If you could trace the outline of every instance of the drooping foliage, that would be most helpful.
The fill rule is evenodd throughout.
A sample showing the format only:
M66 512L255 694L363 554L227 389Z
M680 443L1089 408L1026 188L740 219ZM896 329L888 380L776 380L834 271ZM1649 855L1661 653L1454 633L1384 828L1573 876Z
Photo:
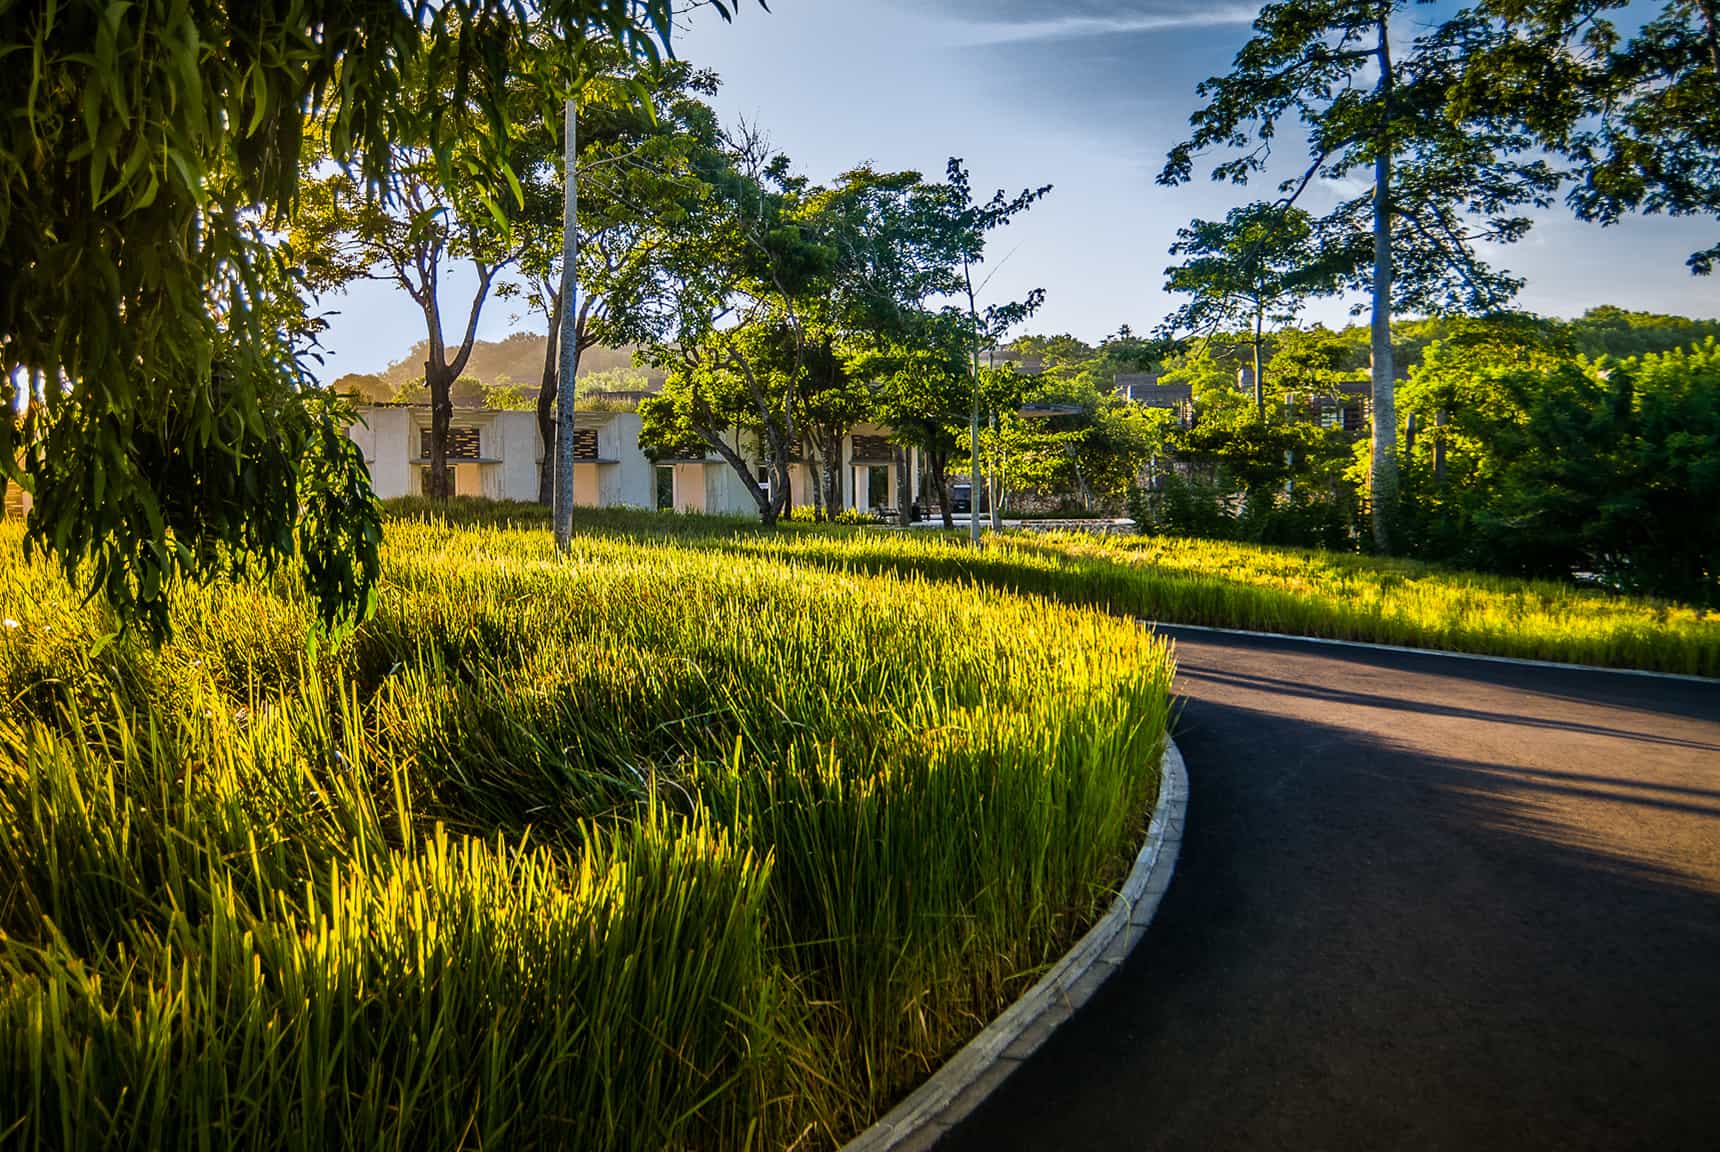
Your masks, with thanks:
M375 574L375 514L363 497L362 462L351 452L314 464L308 454L331 441L336 416L311 400L293 272L271 241L296 208L308 113L328 141L330 155L375 188L389 177L396 140L421 138L446 171L456 142L499 164L508 138L505 86L531 60L525 30L538 21L569 43L602 36L644 56L658 55L670 32L669 0L458 0L403 5L392 0L252 0L191 5L169 0L127 4L70 0L44 5L7 4L0 32L0 334L0 399L21 418L0 420L0 470L36 490L29 537L133 619L164 628L166 595L176 577L204 577L252 562L268 567L312 554L313 588L326 619L360 606ZM404 98L414 73L447 77L455 106L476 108L475 123Z

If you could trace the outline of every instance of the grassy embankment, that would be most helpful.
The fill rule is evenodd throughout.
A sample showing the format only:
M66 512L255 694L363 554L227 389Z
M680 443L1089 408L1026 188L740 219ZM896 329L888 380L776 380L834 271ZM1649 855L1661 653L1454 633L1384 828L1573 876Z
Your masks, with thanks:
M0 533L0 1147L549 1148L826 1148L872 1119L1006 1004L1102 909L1140 839L1168 707L1169 653L1142 630L1097 611L903 576L818 572L705 546L733 529L683 523L678 539L583 536L570 563L555 557L546 534L392 524L379 615L347 639L306 649L308 611L285 580L181 592L171 644L98 643L111 623L46 568L21 561L15 524Z
M1422 562L1284 548L1129 535L1008 533L990 538L980 554L940 531L892 532L794 524L770 533L742 520L605 511L581 513L582 521L608 535L644 540L674 538L692 546L852 571L909 573L944 581L972 582L1169 623L1196 624L1625 668L1720 676L1720 616L1673 603L1620 596L1548 581L1528 581L1440 568ZM456 505L452 517L533 527L546 521L535 505ZM402 502L393 508L401 516L425 515L422 504Z

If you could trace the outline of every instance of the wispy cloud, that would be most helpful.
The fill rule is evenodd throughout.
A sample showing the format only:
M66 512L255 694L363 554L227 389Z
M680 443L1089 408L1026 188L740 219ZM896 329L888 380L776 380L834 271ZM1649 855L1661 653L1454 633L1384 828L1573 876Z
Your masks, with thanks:
M1113 16L1067 16L1035 20L974 22L963 25L964 38L970 45L993 45L1081 39L1140 32L1248 25L1258 16L1259 5L1231 4L1176 11L1145 12Z

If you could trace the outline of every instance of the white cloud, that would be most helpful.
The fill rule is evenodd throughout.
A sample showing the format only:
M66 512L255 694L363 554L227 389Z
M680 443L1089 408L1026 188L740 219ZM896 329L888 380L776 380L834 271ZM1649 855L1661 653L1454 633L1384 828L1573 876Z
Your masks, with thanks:
M992 45L1076 39L1150 31L1250 25L1260 11L1257 5L1232 4L1182 11L1145 13L1116 16L1072 16L1041 20L977 22L963 26L964 39L971 45Z

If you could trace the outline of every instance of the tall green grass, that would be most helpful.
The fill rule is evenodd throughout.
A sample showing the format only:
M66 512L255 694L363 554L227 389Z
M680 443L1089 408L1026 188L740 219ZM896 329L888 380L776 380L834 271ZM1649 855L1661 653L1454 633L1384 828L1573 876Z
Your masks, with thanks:
M1023 592L1161 622L1246 629L1485 654L1720 677L1720 616L1671 602L1621 596L1554 582L1528 581L1441 568L1421 562L1297 549L1159 537L1017 532L991 536L978 553L947 533L791 525L770 533L741 520L604 510L579 513L593 537L662 540L798 565L877 573L902 573ZM489 517L525 526L544 523L542 512L529 505L478 506L443 512L420 503L393 507L402 517Z
M157 652L121 637L47 568L21 561L15 526L0 534L0 1147L402 1148L553 1147L606 1149L831 1147L878 1115L1024 988L1103 907L1136 845L1154 793L1172 669L1167 647L1125 620L1004 591L752 557L709 545L735 529L682 523L675 535L586 534L563 559L542 531L395 523L388 530L380 614L345 640L306 646L311 614L288 580L180 591L173 640Z

